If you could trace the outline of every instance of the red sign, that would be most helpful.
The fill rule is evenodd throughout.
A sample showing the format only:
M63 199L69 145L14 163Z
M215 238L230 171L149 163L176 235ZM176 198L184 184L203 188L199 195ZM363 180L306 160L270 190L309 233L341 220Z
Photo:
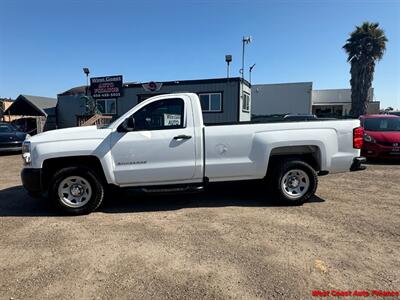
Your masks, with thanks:
M122 75L115 76L111 76L91 78L90 81L90 85L91 93L93 98L113 98L122 96Z
M161 89L162 85L162 83L159 83L152 81L151 82L142 84L142 87L147 91L152 91L150 92L159 91Z

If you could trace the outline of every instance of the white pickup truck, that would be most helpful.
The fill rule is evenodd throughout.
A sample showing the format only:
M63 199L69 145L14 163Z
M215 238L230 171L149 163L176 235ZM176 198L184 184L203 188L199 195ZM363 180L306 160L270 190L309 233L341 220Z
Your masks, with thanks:
M100 206L108 186L137 187L149 192L168 191L172 192L201 189L209 183L248 180L265 180L267 187L273 187L277 198L288 204L301 204L314 194L317 187L318 175L358 170L362 169L363 158L359 157L363 138L363 131L358 120L312 121L299 122L218 124L204 126L201 105L197 95L190 93L181 93L155 96L137 105L113 123L107 128L99 129L95 126L64 129L45 132L29 138L23 144L23 157L25 165L21 173L23 185L32 195L48 192L50 198L68 214L88 214Z

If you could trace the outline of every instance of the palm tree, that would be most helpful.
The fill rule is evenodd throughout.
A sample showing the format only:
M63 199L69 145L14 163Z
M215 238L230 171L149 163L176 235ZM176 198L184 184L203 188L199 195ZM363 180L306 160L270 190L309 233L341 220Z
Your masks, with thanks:
M352 103L350 115L357 118L361 115L366 113L367 109L369 92L372 84L375 66L375 62L382 59L386 46L387 39L383 30L379 27L379 23L373 23L365 22L360 26L356 26L356 28L350 35L346 43L343 47L348 55L347 61L351 63L351 71L350 69L351 78L350 82L352 91L351 96Z

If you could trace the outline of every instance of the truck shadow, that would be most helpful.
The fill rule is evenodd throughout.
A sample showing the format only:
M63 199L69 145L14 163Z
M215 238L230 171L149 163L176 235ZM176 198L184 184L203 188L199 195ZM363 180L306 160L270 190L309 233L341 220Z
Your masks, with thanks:
M391 159L368 159L366 163L365 164L366 166L371 165L400 165L400 159L393 158Z
M21 151L7 151L3 152L0 152L0 157L5 156L21 156Z
M134 213L164 211L172 211L186 208L207 207L224 207L228 206L249 207L278 207L279 205L271 196L267 195L260 187L254 186L235 184L224 184L217 187L213 187L204 192L193 194L156 194L152 195L130 190L121 190L106 198L103 204L98 210L100 212L113 214L120 213ZM23 217L30 216L63 216L45 197L37 198L33 198L28 195L22 186L16 186L0 190L0 216L19 216ZM306 205L326 201L316 196L314 196Z

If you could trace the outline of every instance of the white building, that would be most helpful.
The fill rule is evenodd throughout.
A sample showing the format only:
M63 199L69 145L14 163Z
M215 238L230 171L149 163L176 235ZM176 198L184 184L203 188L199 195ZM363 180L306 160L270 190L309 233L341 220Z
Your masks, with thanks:
M256 84L251 86L252 102L252 114L260 116L263 115L286 114L310 114L312 111L312 101L311 97L312 87L312 82L299 82L297 83L264 84Z
M351 108L351 89L328 89L324 90L312 90L312 113L318 116L323 117L335 117L349 115ZM368 103L367 114L378 114L380 109L380 101L373 101L373 94L374 90L371 87L368 99Z
M252 102L252 116L263 116L291 114L314 114L320 117L339 117L349 115L351 107L351 89L338 89L312 90L312 82L301 82L297 83L265 84L256 84L251 86ZM379 113L380 105L380 101L373 101L373 89L371 89L368 101L368 114L372 114Z

